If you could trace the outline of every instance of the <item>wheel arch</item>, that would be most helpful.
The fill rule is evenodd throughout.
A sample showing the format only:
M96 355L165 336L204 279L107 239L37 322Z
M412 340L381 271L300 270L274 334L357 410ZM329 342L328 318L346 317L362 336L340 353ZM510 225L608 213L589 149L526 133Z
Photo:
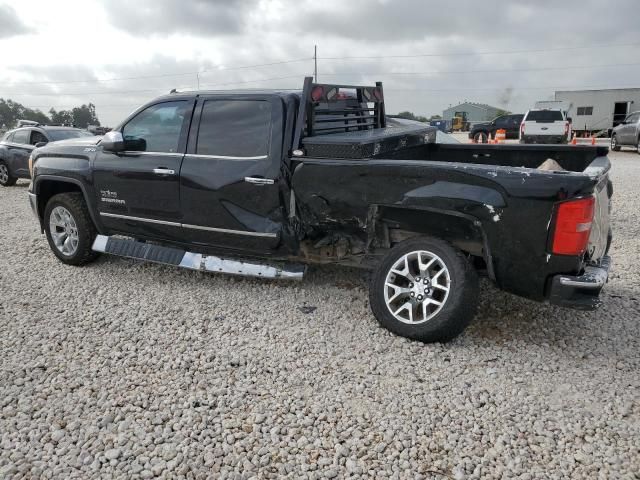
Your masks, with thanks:
M463 252L483 260L489 277L495 280L492 256L487 236L480 221L469 215L455 211L449 211L426 207L418 208L394 207L385 206L377 208L376 215L377 219L375 233L375 243L384 248L391 248L396 244L408 239L426 235L444 240L448 242Z
M46 206L50 199L54 196L61 193L81 193L88 208L91 219L93 223L99 231L101 230L94 213L90 207L89 197L83 184L76 179L44 175L36 178L34 182L33 191L37 197L37 212L40 223L41 230L44 230L44 214Z

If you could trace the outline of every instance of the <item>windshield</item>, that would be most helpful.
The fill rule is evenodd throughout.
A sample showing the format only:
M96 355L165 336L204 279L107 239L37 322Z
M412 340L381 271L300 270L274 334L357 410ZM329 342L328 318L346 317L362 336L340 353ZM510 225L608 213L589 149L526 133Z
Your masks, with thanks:
M540 123L552 123L556 121L562 121L563 117L562 112L558 110L537 110L533 111L530 111L527 116L526 121L534 121Z
M91 137L94 135L89 132L85 130L75 129L71 129L67 130L47 130L47 134L51 139L51 141L56 141L84 137Z

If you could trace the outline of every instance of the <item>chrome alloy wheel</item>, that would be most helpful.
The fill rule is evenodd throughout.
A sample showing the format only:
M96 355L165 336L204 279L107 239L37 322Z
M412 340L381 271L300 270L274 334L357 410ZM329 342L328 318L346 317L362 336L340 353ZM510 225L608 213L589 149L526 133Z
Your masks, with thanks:
M79 242L78 229L75 220L71 214L65 207L57 206L51 212L49 220L49 226L52 239L57 249L65 256L72 256L77 252Z
M405 254L393 264L386 277L384 289L384 297L387 307L392 315L399 321L409 324L419 324L427 322L440 312L447 300L451 287L451 280L449 271L441 258L431 252L420 250Z
M3 184L7 183L9 178L9 174L7 166L4 164L0 163L0 183Z

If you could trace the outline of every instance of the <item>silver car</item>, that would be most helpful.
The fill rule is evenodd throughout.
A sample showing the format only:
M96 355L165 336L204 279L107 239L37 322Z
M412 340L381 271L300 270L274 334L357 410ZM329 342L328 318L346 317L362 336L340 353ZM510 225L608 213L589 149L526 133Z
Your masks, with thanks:
M628 114L625 120L613 129L611 137L611 150L619 151L622 146L631 146L637 149L640 154L640 111Z

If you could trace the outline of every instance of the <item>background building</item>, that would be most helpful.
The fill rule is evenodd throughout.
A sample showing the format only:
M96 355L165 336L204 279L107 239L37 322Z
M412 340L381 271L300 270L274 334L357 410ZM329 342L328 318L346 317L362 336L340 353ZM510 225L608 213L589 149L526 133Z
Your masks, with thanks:
M489 121L500 115L504 110L484 104L469 102L465 102L455 106L453 106L443 111L443 120L451 120L457 116L461 116L472 125L475 123Z
M581 132L605 131L609 133L612 128L622 122L629 113L640 110L640 88L622 89L584 90L574 91L555 91L555 101L561 101L569 105L568 116L572 118L574 131Z

